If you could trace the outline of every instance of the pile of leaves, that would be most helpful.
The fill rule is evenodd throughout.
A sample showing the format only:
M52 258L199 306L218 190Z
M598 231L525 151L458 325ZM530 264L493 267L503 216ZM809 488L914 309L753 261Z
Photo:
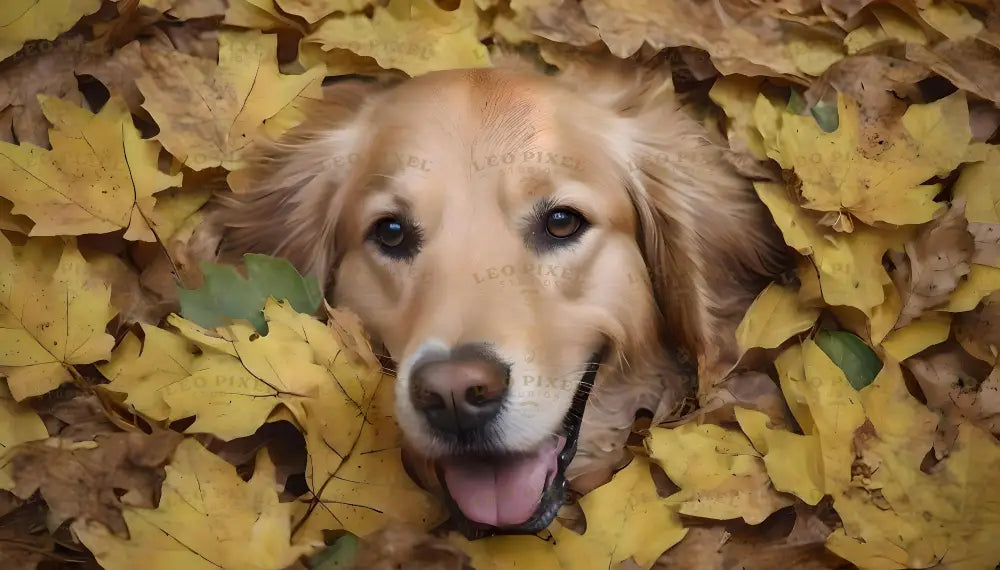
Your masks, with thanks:
M0 7L0 568L200 569L365 568L994 568L1000 561L1000 148L1000 8L991 0L743 0L644 2L625 0L7 0ZM231 268L195 264L187 247L211 193L237 185L248 146L299 124L302 104L323 97L324 78L355 74L418 75L441 68L490 66L492 45L521 49L556 69L589 51L670 60L674 88L729 147L791 247L800 254L796 283L772 283L756 300L737 331L744 357L732 371L702 368L695 407L668 425L635 427L630 464L567 508L543 534L467 541L453 533L427 534L447 518L443 507L410 480L401 463L391 384L355 316L323 304L317 286L275 258L247 257L245 278Z

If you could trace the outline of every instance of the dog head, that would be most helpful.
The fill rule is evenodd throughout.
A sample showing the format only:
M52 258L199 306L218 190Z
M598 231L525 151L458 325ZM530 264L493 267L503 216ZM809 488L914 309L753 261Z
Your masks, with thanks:
M655 69L614 61L567 70L559 80L518 66L436 72L389 86L354 82L334 85L326 102L311 110L304 124L265 149L248 172L249 191L224 199L215 219L227 228L223 248L230 253L258 252L288 257L301 271L318 275L333 303L354 310L397 365L396 409L407 447L436 464L454 513L472 527L532 533L548 525L563 500L566 467L575 453L587 392L600 365L646 380L663 372L666 342L697 349L726 337L720 323L732 317L720 299L747 300L749 279L766 272L770 237L762 210L746 182L735 174L698 124L681 111ZM652 382L661 388L672 380L655 377Z

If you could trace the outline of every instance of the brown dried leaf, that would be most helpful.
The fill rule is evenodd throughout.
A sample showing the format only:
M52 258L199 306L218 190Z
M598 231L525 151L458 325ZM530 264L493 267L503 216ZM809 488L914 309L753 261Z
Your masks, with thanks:
M972 38L959 41L944 41L931 48L917 44L906 44L906 58L912 61L924 64L951 82L960 89L968 91L1000 104L1000 49Z
M433 536L419 528L394 522L367 536L360 541L353 568L357 570L472 570L469 557L449 541Z
M1000 351L1000 291L984 299L983 303L971 311L960 313L956 316L956 321L954 329L957 340L969 354L993 366L999 364L998 355Z
M943 215L923 226L919 234L905 244L906 260L897 255L898 264L892 275L895 284L900 293L902 304L901 312L895 328L903 327L926 311L940 306L946 302L963 276L969 273L974 247L973 239L966 229L967 224L964 214L964 200L957 200Z
M972 263L990 266L1000 268L1000 223L970 222L967 229L974 239L974 251L972 259Z
M989 366L969 355L953 342L948 342L932 348L919 356L907 359L902 363L912 372L926 399L928 407L938 412L941 417L933 447L938 460L946 456L957 438L959 424L966 422L976 423L995 434L1000 433L1000 369L989 370Z
M43 442L25 444L12 459L13 477L16 483L14 494L25 499L38 491L51 510L53 520L60 524L69 519L101 522L119 536L127 537L127 529L121 512L122 504L116 494L115 489L128 489L131 504L151 508L155 506L161 484L165 476L163 466L183 437L175 432L160 431L150 435L139 433L119 433L98 436L95 442L72 443L58 438L52 438Z

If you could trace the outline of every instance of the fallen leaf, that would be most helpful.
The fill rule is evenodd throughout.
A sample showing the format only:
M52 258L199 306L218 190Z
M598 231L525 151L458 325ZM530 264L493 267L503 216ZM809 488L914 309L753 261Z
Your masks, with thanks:
M854 335L840 331L822 331L815 337L815 342L838 368L843 372L851 386L858 390L868 385L874 380L882 365L876 354L861 339Z
M765 17L763 13L749 13L737 20L725 10L734 9L737 3L726 2L726 9L717 9L714 5L687 1L665 4L633 4L623 0L584 0L582 4L588 20L600 31L601 39L616 57L626 58L634 54L646 42L656 50L673 46L692 46L708 51L716 68L724 75L739 73L745 75L787 75L801 77L817 76L844 55L840 44L843 32L831 25L815 25L811 30L808 25Z
M19 51L24 43L30 40L52 40L75 25L79 19L97 11L101 5L101 0L8 0L0 9L0 60L5 59Z
M137 503L152 508L164 476L162 468L182 438L179 434L167 431L160 431L150 435L139 433L123 433L100 435L92 442L72 443L56 438L21 446L12 457L12 474L16 484L12 492L25 500L38 491L50 509L57 525L69 520L100 522L118 536L127 536L125 522L121 513L123 506L116 493L118 489L130 491L128 497Z
M143 46L143 57L148 67L147 73L135 81L145 98L144 106L160 127L157 139L173 155L191 169L199 170L220 165L230 170L240 167L244 152L265 120L275 115L300 96L319 98L321 80L325 70L317 65L301 75L283 75L278 72L276 36L253 31L241 32L225 30L219 34L219 63L155 47Z
M866 132L859 124L859 106L846 95L838 95L839 129L833 133L823 133L813 119L784 112L755 111L768 155L786 169L793 170L801 183L801 193L805 201L803 207L824 212L847 212L866 223L918 224L930 221L941 206L932 200L941 188L939 184L924 184L929 178L949 173L962 161L971 137L965 93L959 92L927 105L911 105L901 119L903 130L900 137L881 139L877 133ZM867 150L861 145L864 137L877 137L873 150ZM757 107L772 105L765 98L758 97ZM765 120L769 116L776 116L776 121Z
M276 0L274 4L286 13L302 17L311 25L315 24L324 18L337 12L348 14L362 10L370 4L369 0Z
M993 366L997 366L1000 353L1000 293L994 293L984 299L983 303L973 311L956 314L955 332L956 338L969 354Z
M900 316L895 325L896 329L903 327L929 310L937 308L946 303L960 281L969 271L974 248L973 238L966 229L967 224L964 215L965 203L959 198L944 214L922 227L916 236L905 244L906 259L900 256L892 275L901 297L902 304Z
M97 367L112 382L101 389L127 394L125 402L147 416L160 421L173 421L194 415L196 420L186 431L191 433L206 432L225 440L251 435L264 423L275 407L283 404L293 406L333 380L326 368L316 362L311 348L297 332L273 322L267 335L262 336L245 323L236 323L220 329L222 336L216 336L172 314L167 321L178 329L178 334L142 324L145 343L131 332L115 350L109 361ZM202 353L195 355L191 345L197 345ZM290 309L275 305L277 311Z
M819 275L820 286L824 300L830 305L843 305L854 307L867 314L884 302L886 297L882 284L890 279L882 263L882 256L889 247L885 235L871 230L859 230L850 234L822 231L810 213L792 203L783 184L763 182L755 182L754 186L761 199L770 211L787 244L805 255L811 255Z
M774 512L793 503L789 498L775 492L766 474L763 460L746 437L741 432L728 430L712 424L687 424L673 429L652 428L645 443L651 458L681 490L665 499L668 503L677 504L679 514L723 520L741 518L749 524L759 524Z
M0 169L0 183L5 197L14 203L14 213L23 213L35 222L30 235L44 236L110 232L126 228L125 239L155 241L152 216L155 200L154 193L179 184L181 176L169 176L157 170L158 143L144 139L132 124L129 112L122 99L111 98L97 115L58 99L44 97L40 99L43 111L56 128L50 132L53 150L48 151L29 145L16 146L0 142L0 156L6 158L6 168Z
M951 316L947 313L928 313L904 326L893 331L886 337L881 346L891 357L898 361L902 361L936 344L943 342L948 339L951 325Z
M258 254L246 254L242 260L248 277L243 278L234 267L205 262L201 266L206 281L201 289L193 290L182 289L178 293L181 306L181 316L205 328L213 328L224 324L224 319L241 319L250 321L258 332L265 335L268 329L263 313L265 302L268 298L288 302L295 311L313 315L319 308L322 296L317 278L313 275L303 278L287 260Z
M140 5L152 8L179 20L216 17L223 16L226 10L226 0L140 0Z
M372 18L361 14L324 20L314 31L303 39L303 43L317 43L326 51L336 48L349 50L359 55L374 58L384 69L397 68L414 77L439 69L483 67L490 65L488 50L479 40L477 33L478 18L473 0L460 0L460 5L453 11L444 11L431 0L390 0L386 7L376 6Z
M973 310L980 302L984 298L1000 289L1000 268L976 264L972 264L966 278L961 281L952 294L947 304L940 308L940 310L950 312L961 312Z
M735 332L741 352L745 352L751 348L758 347L768 349L777 347L796 334L803 332L811 328L819 316L820 309L801 306L799 301L798 292L788 287L772 282L752 303Z
M274 485L274 467L266 453L259 454L253 478L248 482L241 480L233 467L191 439L184 439L177 447L170 462L165 468L166 474L159 503L156 509L127 506L122 510L129 534L128 540L115 536L100 524L76 522L71 526L74 533L106 570L132 569L140 558L149 570L240 568L250 570L271 570L287 566L322 543L291 543L291 504L279 502Z
M907 43L905 57L909 60L926 66L949 81L963 91L967 91L996 103L1000 102L1000 48L972 38L957 41L945 41L937 43L932 49L925 46Z
M15 483L11 476L10 467L11 451L23 443L47 438L49 434L43 421L35 412L28 408L18 405L11 395L6 383L0 382L0 448L4 449L0 455L0 489L9 490L14 488Z
M972 16L962 4L948 0L938 0L918 7L918 13L922 19L935 29L952 40L960 40L976 36L984 27L983 23Z
M72 379L71 365L88 364L109 358L115 339L104 332L105 326L116 314L110 303L110 287L89 268L71 239L63 243L58 239L35 238L22 247L13 247L5 236L0 235L0 371L6 375L11 393L16 401L43 394Z

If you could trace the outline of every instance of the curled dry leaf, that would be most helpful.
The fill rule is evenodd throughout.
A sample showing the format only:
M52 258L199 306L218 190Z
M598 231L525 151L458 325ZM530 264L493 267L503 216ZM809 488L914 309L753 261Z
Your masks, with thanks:
M473 570L468 556L447 540L433 536L420 528L398 523L390 523L379 530L363 538L358 546L357 554L353 561L353 568L377 570Z
M708 51L714 65L725 75L737 73L745 75L785 75L802 78L819 75L829 66L844 56L841 41L844 33L833 25L817 23L812 27L796 22L768 18L763 9L751 8L748 13L736 15L735 11L747 4L735 2L703 3L688 1L637 6L624 0L584 0L582 4L588 19L600 32L601 37L614 55L623 58L633 55L646 42L657 49L673 46L692 46Z
M131 504L153 508L164 476L162 468L182 438L178 433L161 431L150 435L139 433L120 433L99 435L93 442L72 443L58 438L22 445L11 459L13 478L16 484L12 492L25 500L38 490L48 506L57 525L71 519L83 522L99 522L119 536L127 537L127 529L121 513L122 503L116 494L117 489L129 491L128 500Z
M936 219L922 227L917 235L905 244L905 258L901 255L894 256L895 266L892 276L901 297L901 312L894 328L903 327L929 310L937 308L945 304L962 279L969 271L974 249L974 239L966 229L967 223L964 215L965 205L964 200L960 199L952 203L951 207Z

